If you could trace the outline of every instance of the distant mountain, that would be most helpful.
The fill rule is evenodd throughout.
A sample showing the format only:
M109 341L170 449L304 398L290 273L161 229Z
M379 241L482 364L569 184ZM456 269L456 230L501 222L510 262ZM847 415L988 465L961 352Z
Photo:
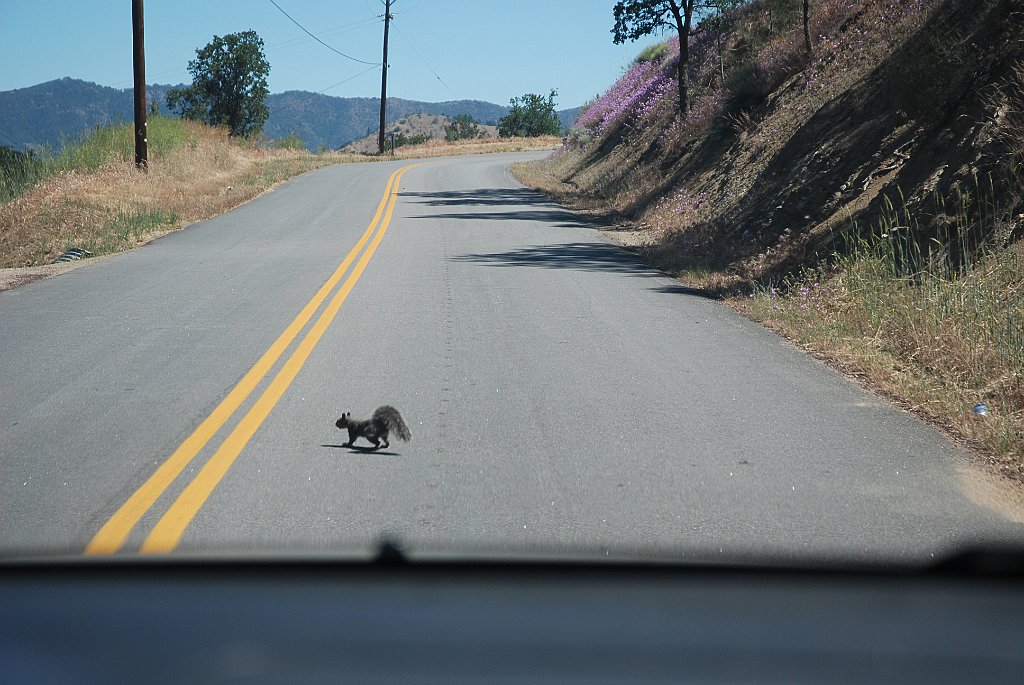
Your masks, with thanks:
M581 107L576 107L571 109L561 110L557 112L561 126L563 131L568 131L579 115L583 108Z
M58 148L66 140L79 138L82 133L100 125L131 121L133 114L133 89L120 90L70 78L64 78L25 88L0 92L0 145L22 150L45 147ZM174 86L153 84L147 87L147 99L164 104L167 91Z
M309 148L315 150L322 147L336 149L379 129L379 98L340 98L300 91L289 91L268 96L267 100L270 116L263 131L269 138L279 138L294 132L306 142ZM462 114L468 114L481 123L494 125L507 112L509 108L487 102L468 100L434 103L388 98L386 117L389 122L414 114L422 114L453 117Z
M64 78L26 88L0 92L0 145L20 150L48 147L57 148L66 140L73 140L97 125L130 121L133 115L132 89L116 89L70 78ZM344 98L300 91L290 91L268 96L267 104L271 114L263 130L269 138L281 138L293 132L302 138L311 150L339 148L377 129L379 118L379 100L375 98ZM455 116L468 113L480 123L494 125L509 109L505 106L473 100L430 103L389 97L387 115L389 122L413 114ZM159 102L161 113L166 113L165 96L172 85L153 84L146 87L149 102ZM565 128L576 118L579 108L559 112L560 120Z

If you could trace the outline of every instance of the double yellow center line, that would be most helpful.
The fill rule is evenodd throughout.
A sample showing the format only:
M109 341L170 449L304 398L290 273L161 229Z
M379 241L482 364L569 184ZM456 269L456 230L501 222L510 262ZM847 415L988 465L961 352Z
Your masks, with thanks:
M278 338L212 412L195 430L122 505L94 536L85 549L87 555L115 554L123 547L132 530L160 497L255 390L328 298L369 240L369 245L335 294L258 399L159 520L140 546L143 553L168 553L174 550L186 528L297 375L367 266L390 223L402 174L417 164L399 168L391 175L375 214L367 229L336 270Z

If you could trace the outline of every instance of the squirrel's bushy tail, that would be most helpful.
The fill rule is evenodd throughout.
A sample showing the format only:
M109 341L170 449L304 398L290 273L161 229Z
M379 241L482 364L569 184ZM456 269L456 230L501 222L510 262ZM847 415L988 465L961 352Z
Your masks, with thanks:
M391 406L386 405L378 408L373 415L373 420L381 422L387 427L389 431L394 433L397 438L403 441L408 442L411 438L411 432L398 411L398 410Z

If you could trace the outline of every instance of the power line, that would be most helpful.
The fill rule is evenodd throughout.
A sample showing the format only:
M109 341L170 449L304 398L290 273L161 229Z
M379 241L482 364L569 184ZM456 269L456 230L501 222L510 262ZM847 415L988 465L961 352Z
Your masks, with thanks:
M323 38L331 35L335 35L363 28L370 25L379 23L379 17L373 17L322 31L318 34ZM306 43L311 39L307 37L297 37L273 44L268 44L266 47L268 53L281 49L289 48Z
M273 5L293 23L308 35L325 47L339 55L355 62L370 65L378 66L380 63L369 62L358 59L344 53L329 45L309 31L292 17L273 0L269 0Z
M406 43L427 67L450 93L457 101L459 98L455 93L419 52L411 42L405 37L403 33L396 24L395 29L401 36Z
M321 90L316 92L316 94L322 94L327 91L354 79L378 68L381 65L374 65L369 68L343 80L329 86Z
M303 96L300 102L295 101L294 96L292 101L283 103L283 105L275 107L271 114L277 115L308 105L314 101L317 95L323 94L327 91L379 68L379 65L372 65L371 67L320 90L315 92L301 91L293 91L297 94L302 92Z

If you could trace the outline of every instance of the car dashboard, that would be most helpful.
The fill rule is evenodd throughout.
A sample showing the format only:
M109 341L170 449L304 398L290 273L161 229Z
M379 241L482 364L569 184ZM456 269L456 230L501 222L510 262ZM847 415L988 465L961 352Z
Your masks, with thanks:
M317 560L132 559L6 562L0 566L0 681L7 683L564 683L1020 683L1024 677L1024 587L1019 556L988 561L964 557L932 569L913 571L794 570L613 562L607 563L468 561L412 562L400 555L383 554L368 562Z

